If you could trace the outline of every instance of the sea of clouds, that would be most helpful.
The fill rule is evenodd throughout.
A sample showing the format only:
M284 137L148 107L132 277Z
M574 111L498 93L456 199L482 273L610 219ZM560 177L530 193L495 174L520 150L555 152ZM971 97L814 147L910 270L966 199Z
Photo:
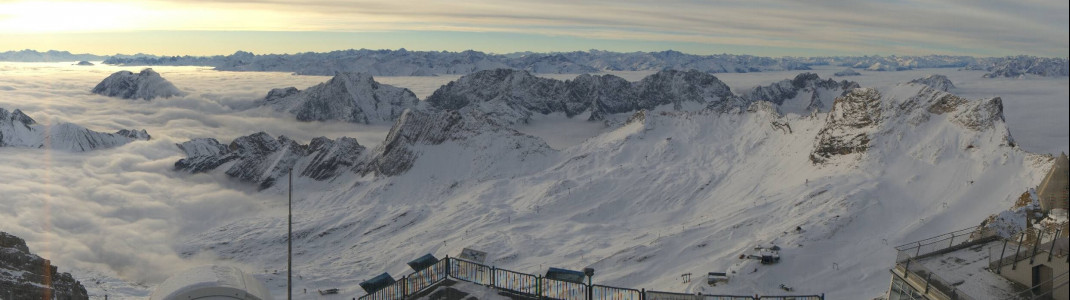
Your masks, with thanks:
M89 67L73 66L69 63L0 63L0 107L10 110L20 109L40 123L72 122L96 131L113 132L120 129L146 129L153 137L148 141L137 141L117 148L78 153L52 150L0 147L0 229L24 238L34 252L52 260L62 270L88 270L103 276L114 276L132 283L141 283L148 289L185 267L215 260L202 254L193 257L175 251L184 238L266 210L285 208L285 198L276 191L258 193L253 186L236 182L219 173L195 175L172 170L175 162L184 156L174 144L200 137L215 137L225 144L237 137L263 131L275 136L285 135L304 143L317 136L356 138L363 146L374 147L385 137L388 127L332 122L299 123L292 116L253 106L253 101L261 98L272 88L293 86L303 89L329 79L322 76L298 76L285 73L251 72L220 72L201 67L159 67L153 68L189 95L150 101L109 98L88 92L101 80L116 71L141 69L98 65ZM1053 153L1068 151L1068 78L981 79L982 72L941 69L898 72L863 72L862 76L842 78L861 82L864 86L902 82L931 73L948 75L959 88L951 91L971 98L1002 96L1012 133L1023 148L1032 152ZM457 76L431 77L382 77L379 82L410 88L422 99ZM751 74L716 74L738 93L754 86L792 77L799 72L774 72ZM629 80L638 80L649 73L618 73ZM817 69L823 79L843 68ZM552 75L567 80L575 75Z

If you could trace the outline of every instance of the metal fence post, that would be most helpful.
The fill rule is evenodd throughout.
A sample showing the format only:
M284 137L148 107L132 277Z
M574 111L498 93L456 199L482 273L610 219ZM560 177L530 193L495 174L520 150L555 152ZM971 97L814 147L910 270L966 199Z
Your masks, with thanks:
M1049 253L1048 262L1051 262L1052 261L1052 257L1056 243L1055 242L1058 238L1061 229L1057 229L1054 235L1053 236L1053 240L1051 244L1051 249L1050 247Z
M491 266L490 283L489 285L492 287L496 287L496 268L495 266Z
M645 300L646 296L645 288L641 288L640 295L640 300Z
M929 272L926 277L926 285L924 291L926 294L929 292L931 277L932 277L932 272Z
M406 298L409 296L408 293L408 278L407 276L403 276L400 281L402 289L402 298Z
M1042 239L1043 231L1037 230L1038 233L1036 241L1034 243L1033 251L1031 256L1030 257L1030 265L1032 265L1035 261L1035 257L1037 253L1037 249L1039 248L1039 244L1041 243Z
M955 236L953 233L950 239L948 248L952 247Z
M1006 248L1008 242L1005 238L1003 241L1003 245L1000 256L999 257L997 261L997 265L996 274L1000 274L1001 272L1002 265L1002 261L1004 257Z
M449 256L447 254L444 259L446 262L445 270L446 276L447 278L451 276L452 276L451 267L451 266L453 262Z
M542 299L542 276L540 275L538 275L536 279L536 298L538 299Z
M1024 231L1020 236L1020 238L1015 255L1015 258L1012 264L1012 270L1016 270L1016 267L1021 247L1021 244L1024 240L1024 238L1026 234Z

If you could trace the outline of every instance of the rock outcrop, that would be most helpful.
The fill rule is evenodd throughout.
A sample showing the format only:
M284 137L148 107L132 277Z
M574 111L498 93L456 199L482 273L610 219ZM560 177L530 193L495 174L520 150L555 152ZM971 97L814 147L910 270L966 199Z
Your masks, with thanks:
M391 123L406 109L413 108L419 103L419 99L409 90L379 83L370 75L362 73L338 73L328 81L301 91L292 87L271 90L263 100L258 101L259 105L272 107L277 110L292 113L299 121L321 121L334 120L355 123L372 124Z
M871 134L876 131L876 126L881 118L881 95L877 90L869 88L852 89L848 94L836 99L827 117L825 126L819 131L815 147L809 158L814 163L822 163L833 156L864 152L870 147Z
M284 136L274 138L263 132L237 138L227 146L212 138L199 138L176 145L188 156L175 163L175 169L192 173L200 173L212 171L225 165L229 165L224 174L244 182L255 183L261 189L269 188L289 174L291 168L302 176L318 180L327 180L335 177L344 171L355 167L360 163L359 159L366 149L353 138L343 137L333 140L323 137L314 138L308 145L302 145Z
M84 286L69 273L60 273L56 266L51 265L50 261L30 252L24 240L20 238L5 232L0 232L0 298L7 299L53 299L88 300L87 292Z
M17 108L10 112L0 107L0 147L11 147L44 148L77 152L116 147L137 140L148 140L152 137L144 130L135 130L125 129L112 133L104 133L90 130L75 124L67 123L60 123L48 125L40 124Z
M187 94L181 91L155 71L150 68L146 68L136 74L129 71L121 71L114 73L106 78L93 88L91 92L95 94L126 99L136 99L151 100L157 98L165 98L177 96L183 96Z

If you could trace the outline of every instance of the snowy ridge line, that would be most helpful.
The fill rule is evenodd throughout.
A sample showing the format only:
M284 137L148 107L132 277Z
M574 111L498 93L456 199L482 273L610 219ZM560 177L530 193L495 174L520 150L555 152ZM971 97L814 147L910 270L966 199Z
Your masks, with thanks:
M454 279L486 286L511 295L536 299L548 298L570 300L604 300L615 299L637 300L656 299L687 300L710 300L723 299L738 300L787 299L810 300L825 300L824 295L776 295L772 296L748 295L709 295L654 291L654 290L624 288L601 285L577 283L546 278L541 275L535 275L503 269L447 256L445 258L426 268L402 277L392 284L357 298L361 300L401 300L427 293L430 289L447 280Z

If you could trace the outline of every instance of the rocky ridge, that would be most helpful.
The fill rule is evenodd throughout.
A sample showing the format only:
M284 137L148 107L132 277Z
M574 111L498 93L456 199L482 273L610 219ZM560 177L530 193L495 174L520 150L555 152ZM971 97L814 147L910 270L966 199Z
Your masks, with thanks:
M288 175L291 169L300 172L300 175L321 181L333 178L348 168L356 167L361 163L359 159L366 149L353 138L343 137L333 140L323 137L314 138L308 145L299 144L286 136L275 138L263 132L253 134L237 138L227 145L222 144L213 138L198 138L176 145L187 157L176 162L175 169L192 173L202 173L226 166L225 174L241 181L257 184L260 190L271 187L279 180Z
M753 102L762 100L771 102L779 106L784 114L790 112L802 115L806 115L813 111L827 111L828 104L837 97L843 96L853 89L859 87L858 83L851 81L836 81L832 79L822 80L816 73L802 73L791 79L786 79L767 86L756 87L741 96L748 102Z
M581 75L572 80L562 81L537 77L528 72L508 69L499 69L470 74L448 84L435 91L426 101L433 108L450 110L473 109L483 112L506 124L527 123L533 114L563 113L570 117L590 111L590 120L603 120L607 114L626 113L671 104L674 110L684 110L685 106L695 109L710 107L725 110L746 108L744 101L732 93L728 86L710 74L697 71L661 71L634 83L612 75Z

